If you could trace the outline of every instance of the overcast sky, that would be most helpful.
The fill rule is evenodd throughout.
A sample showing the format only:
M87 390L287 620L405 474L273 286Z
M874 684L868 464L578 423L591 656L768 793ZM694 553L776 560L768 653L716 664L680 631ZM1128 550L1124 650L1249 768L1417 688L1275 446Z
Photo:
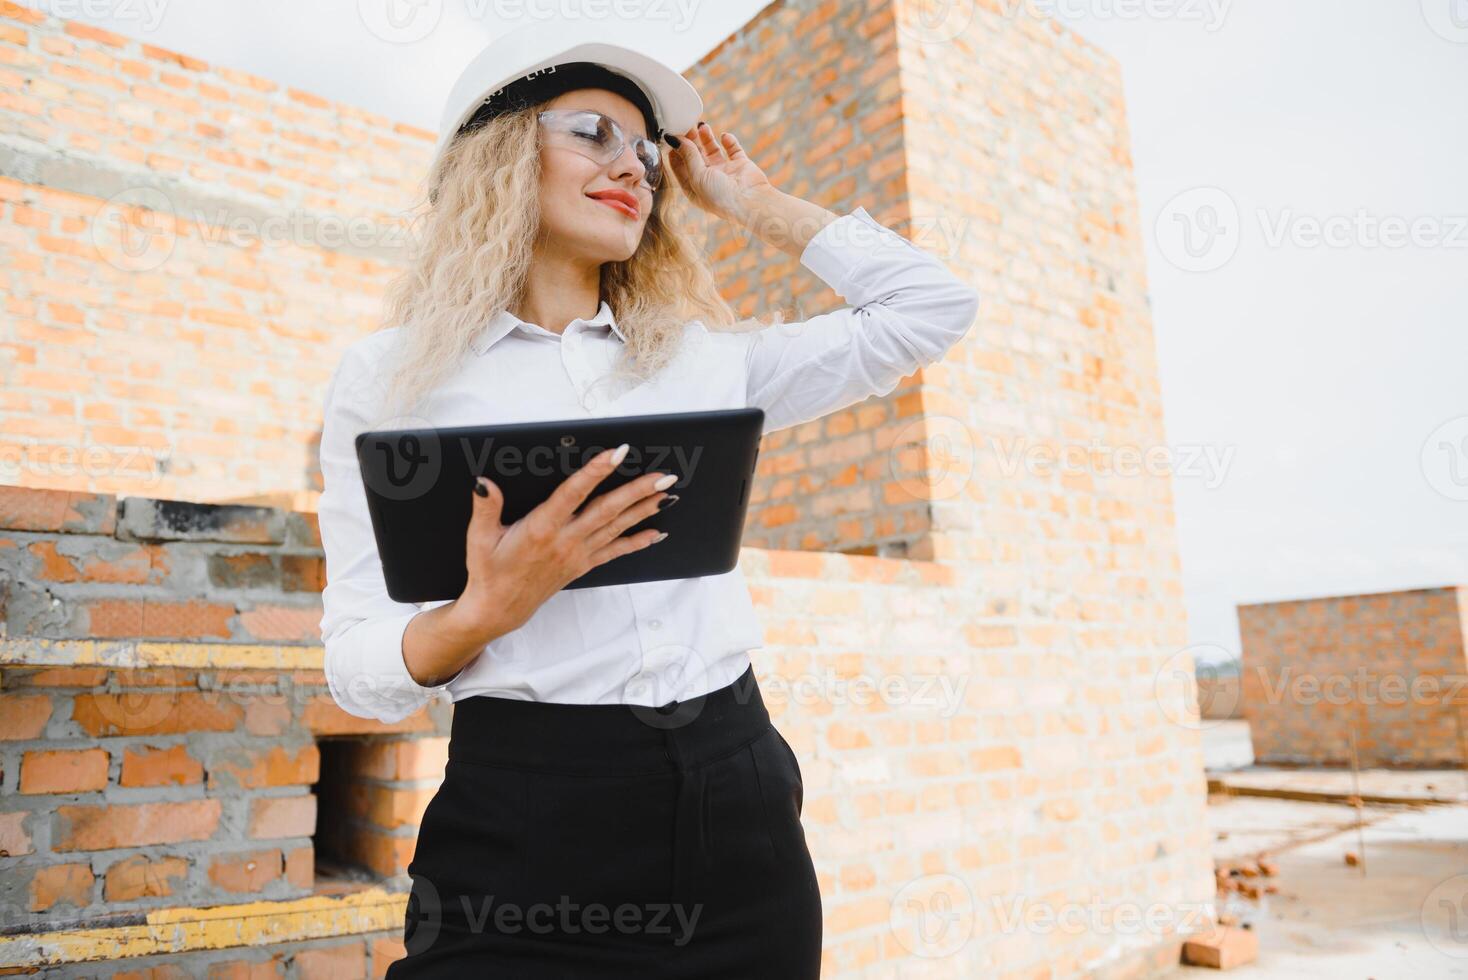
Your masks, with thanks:
M1175 486L1192 644L1201 660L1238 656L1236 603L1468 583L1468 8L1466 0L997 0L1013 16L1055 15L1117 57L1124 71ZM458 70L511 17L523 11L610 9L604 0L253 0L30 0L29 5L278 80L436 131L441 103ZM646 0L649 17L636 26L643 43L673 66L685 70L766 4L759 0ZM968 12L967 0L928 0L936 34Z

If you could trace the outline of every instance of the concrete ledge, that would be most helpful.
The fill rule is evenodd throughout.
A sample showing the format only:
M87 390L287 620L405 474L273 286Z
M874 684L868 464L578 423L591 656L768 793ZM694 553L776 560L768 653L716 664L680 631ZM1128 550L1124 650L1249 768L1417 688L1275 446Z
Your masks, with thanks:
M49 966L293 942L402 929L409 893L374 887L344 895L318 895L295 900L254 902L201 908L167 908L140 913L138 924L68 930L0 937L0 968Z
M39 638L0 639L0 666L28 666L138 668L164 667L209 669L324 670L324 648L319 645L292 645L130 640L103 641L93 640L51 640Z

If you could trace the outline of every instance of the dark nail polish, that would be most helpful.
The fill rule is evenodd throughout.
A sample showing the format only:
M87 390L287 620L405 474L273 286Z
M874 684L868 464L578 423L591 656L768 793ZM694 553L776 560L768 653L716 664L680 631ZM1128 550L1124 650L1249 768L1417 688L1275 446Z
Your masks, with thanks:
M474 492L482 497L486 497L489 495L487 487L483 483L476 480L474 486Z
M679 148L681 145L681 139L670 133L665 133L665 138L670 145L675 149Z
M657 506L659 510L664 510L676 503L680 499L680 495L676 494L670 494L658 502Z

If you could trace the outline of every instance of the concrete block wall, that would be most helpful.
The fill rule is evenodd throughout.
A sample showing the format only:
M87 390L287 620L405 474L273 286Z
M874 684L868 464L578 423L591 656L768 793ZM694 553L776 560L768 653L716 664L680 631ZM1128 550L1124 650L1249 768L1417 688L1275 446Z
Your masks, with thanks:
M1360 766L1460 768L1468 764L1468 585L1436 588L1239 605L1238 610L1242 642L1242 712L1249 723L1255 758L1260 763L1350 765L1352 732Z

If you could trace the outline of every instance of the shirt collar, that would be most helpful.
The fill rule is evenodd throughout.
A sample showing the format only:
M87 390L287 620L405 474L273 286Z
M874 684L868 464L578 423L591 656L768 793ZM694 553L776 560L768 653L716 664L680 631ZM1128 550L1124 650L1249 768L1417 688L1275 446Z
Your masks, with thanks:
M501 310L471 342L471 346L476 354L483 355L495 343L524 322L507 310ZM626 339L615 321L611 307L607 301L602 300L598 312L591 318L578 318L570 323L582 322L591 326L607 326L621 340L625 343Z

